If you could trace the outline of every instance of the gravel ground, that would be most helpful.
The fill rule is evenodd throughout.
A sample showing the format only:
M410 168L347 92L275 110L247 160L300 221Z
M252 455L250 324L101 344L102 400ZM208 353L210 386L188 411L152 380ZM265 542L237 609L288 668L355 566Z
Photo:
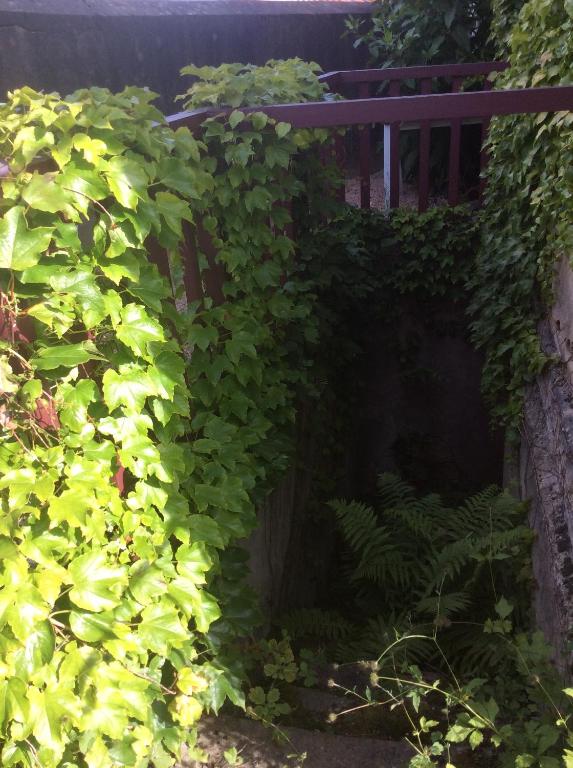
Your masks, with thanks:
M371 175L371 209L384 210L384 188L383 173L381 171ZM345 189L345 198L347 203L358 208L360 204L360 177L346 178ZM418 205L418 194L416 185L408 184L403 184L400 193L400 207L416 209ZM429 207L446 204L445 198L429 198Z

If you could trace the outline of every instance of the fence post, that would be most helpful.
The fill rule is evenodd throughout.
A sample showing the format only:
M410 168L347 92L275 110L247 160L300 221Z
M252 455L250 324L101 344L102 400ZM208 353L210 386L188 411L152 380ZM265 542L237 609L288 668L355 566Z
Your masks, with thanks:
M146 246L150 262L156 265L160 274L169 280L170 284L172 284L170 264L168 254L165 248L161 246L155 237L148 237L145 244Z
M342 183L336 192L336 199L340 202L345 203L345 197L345 150L344 135L340 134L339 129L334 129L334 143L333 150L336 164L340 172L342 179Z

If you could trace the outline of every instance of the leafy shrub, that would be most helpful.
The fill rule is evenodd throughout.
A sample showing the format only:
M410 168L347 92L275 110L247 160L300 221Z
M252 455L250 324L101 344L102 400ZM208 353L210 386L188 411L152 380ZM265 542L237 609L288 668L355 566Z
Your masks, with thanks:
M146 239L151 235L172 249L180 242L182 222L192 216L180 193L181 184L202 191L213 183L196 141L184 129L173 135L151 104L152 94L132 88L115 97L105 90L80 91L66 99L22 89L11 95L0 116L0 152L11 172L2 182L0 237L3 320L1 477L2 503L3 696L11 703L2 712L2 762L6 765L59 765L83 755L88 765L133 764L149 754L158 765L169 765L182 727L189 728L202 710L194 693L207 688L207 669L193 663L212 622L221 612L206 586L206 572L216 569L223 536L199 499L192 500L184 487L193 465L186 444L192 432L183 352L168 311L170 287L147 258ZM188 168L181 180L169 180L173 166Z
M333 681L333 686L360 700L360 707L386 707L401 710L410 726L410 734L404 738L413 751L409 768L427 768L444 765L449 768L468 764L493 765L503 768L557 768L570 765L573 749L573 732L570 728L572 688L564 689L549 661L552 652L540 632L529 634L514 631L511 619L512 607L503 597L495 606L496 618L488 620L483 627L484 633L496 633L504 649L504 668L486 676L464 679L450 662L436 634L424 636L400 636L387 646L380 646L378 660L372 662L369 683L364 692L346 689ZM408 647L422 639L433 645L442 665L438 675L411 663L384 669L384 660L395 655L397 645ZM478 755L467 754L478 750ZM335 719L347 713L342 711Z
M364 46L368 51L370 64L381 68L427 64L453 63L484 59L491 56L486 42L489 32L490 9L488 0L473 0L461 3L456 0L435 0L430 4L421 0L383 0L377 4L370 18L351 18L347 23L347 29L354 38L354 47Z
M185 94L179 97L187 110L205 106L226 106L233 107L306 101L321 101L327 90L327 86L318 81L317 76L322 69L318 65L295 58L287 61L279 60L270 60L263 66L235 63L222 65L217 67L188 65L181 70L181 74L195 77L194 81Z
M250 631L254 618L253 602L243 580L245 554L233 544L251 531L257 506L288 461L296 388L303 382L302 345L313 333L305 287L291 278L293 243L283 232L291 217L282 203L306 191L291 169L291 158L316 136L300 136L258 114L205 123L198 140L185 129L173 132L150 104L153 94L132 87L115 96L102 89L81 90L64 99L24 89L14 92L0 109L0 156L6 164L0 201L0 414L2 609L0 741L4 766L125 765L172 766L186 741L193 758L194 725L204 709L218 710L226 698L242 706L240 638ZM185 233L199 222L211 237L217 260L226 270L222 304L208 298L183 305L181 249ZM152 239L170 255L172 285L149 259ZM208 253L197 243L203 285L207 284ZM179 313L173 304L173 291L181 300Z

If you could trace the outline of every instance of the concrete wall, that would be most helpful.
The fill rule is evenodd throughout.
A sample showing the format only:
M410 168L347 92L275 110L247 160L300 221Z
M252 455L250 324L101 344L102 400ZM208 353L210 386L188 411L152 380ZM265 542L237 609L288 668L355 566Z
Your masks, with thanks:
M364 55L354 49L349 38L342 38L346 15L351 12L364 12L365 5L351 2L270 2L263 0L0 0L0 101L8 90L25 85L66 94L78 88L96 85L120 91L125 85L147 86L161 95L158 106L167 112L175 112L173 98L185 89L185 81L178 77L179 70L187 64L210 65L236 61L261 64L272 58L298 57L318 62L325 70L360 67L365 64Z
M493 483L501 485L503 464L503 435L492 433L480 389L482 357L469 343L464 307L439 298L429 306L405 300L396 314L399 319L391 327L385 317L355 328L356 337L364 343L364 354L352 367L343 390L354 395L352 402L337 402L335 409L352 409L345 433L339 435L340 449L336 466L332 466L332 450L319 441L334 438L328 426L317 424L317 410L311 401L301 408L298 419L297 457L290 472L259 513L259 526L247 545L251 556L252 581L270 615L276 617L291 609L323 604L329 596L329 586L340 570L337 548L333 513L313 503L313 484L320 481L320 472L330 469L337 487L330 495L375 503L377 477L383 471L393 471L415 484L421 492L440 492L454 502ZM322 413L321 419L339 419L339 413ZM324 501L324 490L317 493Z
M491 484L502 484L503 443L501 434L492 432L480 389L482 357L469 342L464 306L437 300L430 305L404 304L397 313L396 325L388 329L387 323L370 330L367 355L356 373L362 383L361 404L355 426L353 485L356 493L375 492L377 475L384 471L395 472L418 487L421 492L437 492L455 500L461 500Z

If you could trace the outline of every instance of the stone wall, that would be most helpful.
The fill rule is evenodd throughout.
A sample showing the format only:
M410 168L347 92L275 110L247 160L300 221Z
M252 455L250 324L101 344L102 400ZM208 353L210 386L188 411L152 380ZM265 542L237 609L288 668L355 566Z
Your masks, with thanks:
M28 84L36 89L55 90L65 94L82 87L101 86L116 91L127 85L147 86L161 95L158 104L167 113L176 111L173 98L185 88L178 71L187 64L212 65L236 61L263 65L270 58L298 57L317 62L326 70L365 66L364 55L353 48L351 39L343 37L347 13L365 12L367 5L350 2L270 2L263 0L0 0L0 101L8 90Z
M531 499L530 521L536 535L533 553L533 567L536 584L534 603L537 622L554 648L559 666L566 675L572 674L572 656L569 646L573 629L573 364L572 360L573 338L573 273L566 258L560 261L555 288L555 303L547 318L540 325L539 332L543 350L557 360L527 389L522 437L519 455L519 487L522 498Z

